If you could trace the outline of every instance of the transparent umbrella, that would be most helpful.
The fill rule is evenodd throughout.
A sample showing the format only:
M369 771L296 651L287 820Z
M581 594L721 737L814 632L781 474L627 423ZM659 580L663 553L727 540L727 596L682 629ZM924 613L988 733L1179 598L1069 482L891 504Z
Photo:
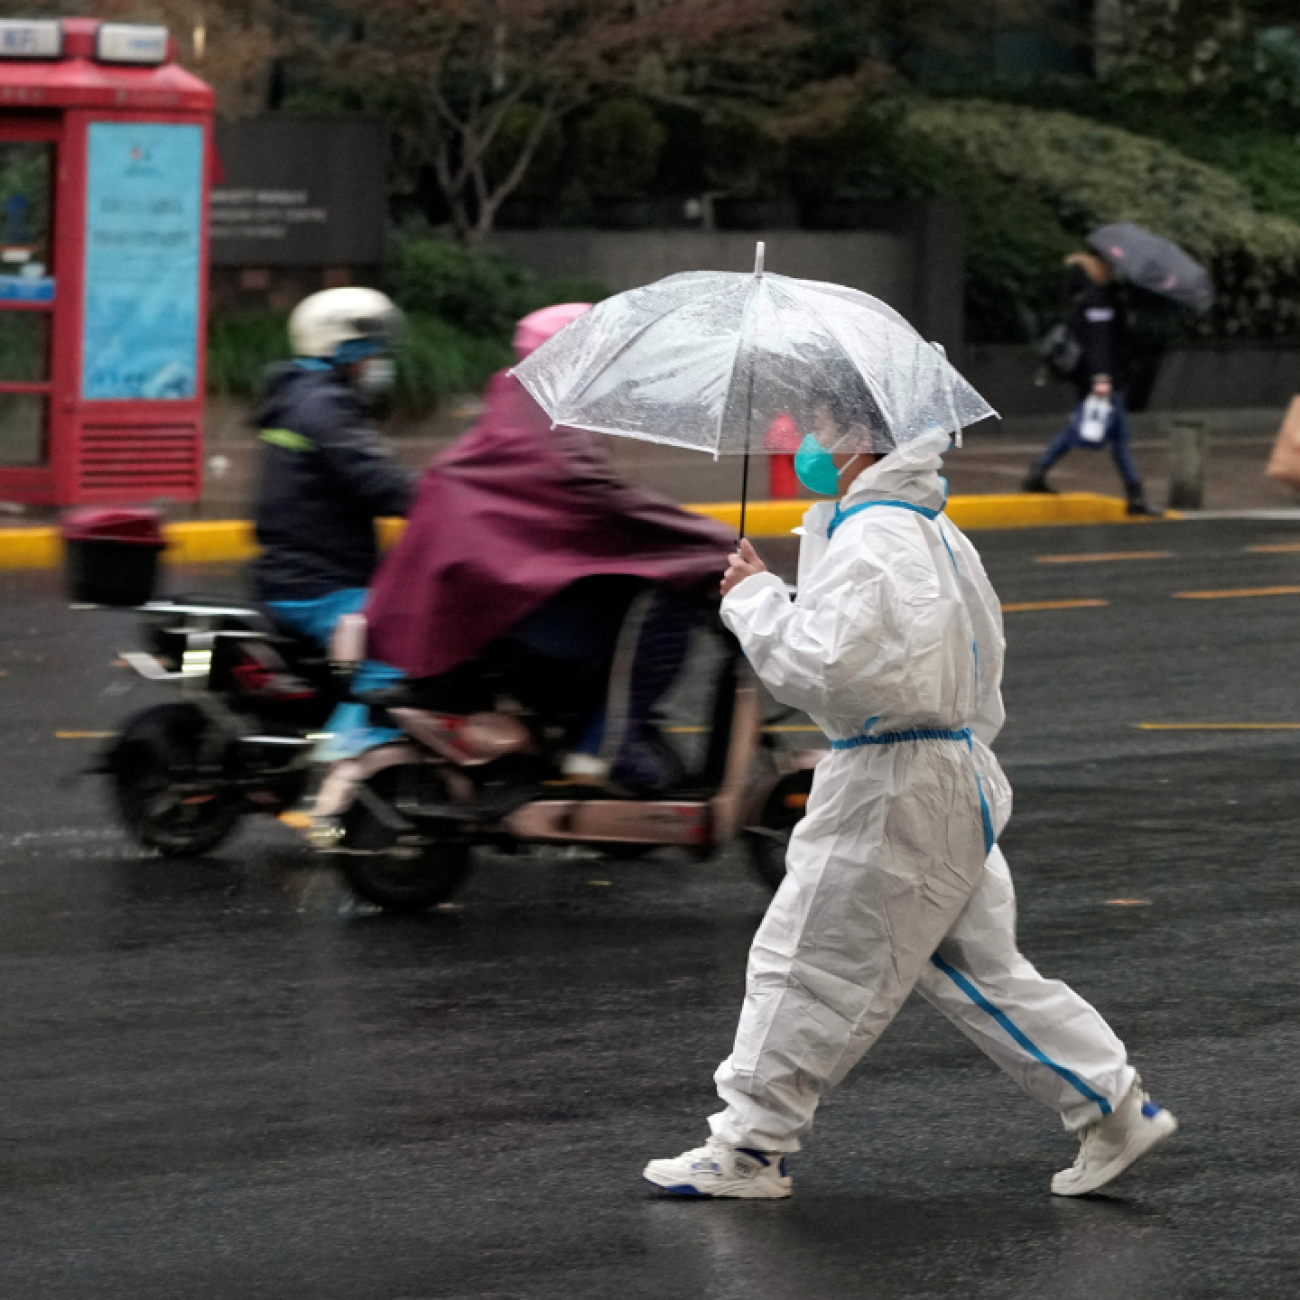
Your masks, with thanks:
M941 347L925 341L899 313L871 295L840 286L764 273L761 243L754 273L687 272L611 297L577 318L516 367L514 373L556 424L719 454L764 453L773 420L783 420L835 452L889 452L936 428L960 438L961 428L996 413L948 361Z

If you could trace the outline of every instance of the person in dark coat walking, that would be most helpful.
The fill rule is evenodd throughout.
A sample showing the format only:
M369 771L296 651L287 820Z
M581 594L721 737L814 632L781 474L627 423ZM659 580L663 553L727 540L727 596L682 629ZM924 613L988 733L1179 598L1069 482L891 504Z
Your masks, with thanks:
M1129 376L1131 348L1125 309L1109 265L1095 254L1080 251L1066 260L1073 300L1068 319L1069 332L1079 349L1079 359L1070 378L1079 400L1068 424L1031 468L1023 486L1026 492L1053 492L1047 481L1047 472L1072 449L1108 446L1125 487L1130 515L1158 515L1147 503L1131 447L1131 435L1124 395Z

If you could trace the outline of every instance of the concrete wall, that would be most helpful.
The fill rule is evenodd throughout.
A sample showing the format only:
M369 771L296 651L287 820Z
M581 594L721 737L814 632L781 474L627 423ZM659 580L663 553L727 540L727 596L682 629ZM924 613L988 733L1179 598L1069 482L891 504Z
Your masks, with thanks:
M961 357L965 227L960 211L943 204L916 205L915 220L904 230L813 231L788 229L749 232L654 229L607 231L590 229L502 231L493 236L496 245L542 276L591 275L619 291L687 270L749 271L753 268L756 240L766 242L766 269L783 275L841 283L877 296L907 317L926 337L940 341L954 358Z

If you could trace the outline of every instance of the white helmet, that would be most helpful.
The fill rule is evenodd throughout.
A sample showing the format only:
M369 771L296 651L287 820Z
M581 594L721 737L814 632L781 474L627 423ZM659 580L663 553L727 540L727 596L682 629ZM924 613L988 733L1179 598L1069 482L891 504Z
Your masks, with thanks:
M300 302L289 317L288 328L292 349L296 356L338 363L351 362L394 350L403 322L402 312L384 293L366 287L342 287L317 292Z

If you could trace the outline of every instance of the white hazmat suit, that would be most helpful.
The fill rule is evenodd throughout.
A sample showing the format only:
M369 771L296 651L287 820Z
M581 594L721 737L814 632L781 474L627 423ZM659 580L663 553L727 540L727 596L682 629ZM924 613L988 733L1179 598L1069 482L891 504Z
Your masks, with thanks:
M710 1118L715 1139L767 1153L798 1151L822 1092L839 1082L889 1024L914 986L1035 1098L1059 1113L1072 1131L1111 1113L1136 1080L1123 1045L1097 1012L1065 984L1041 977L1016 947L1014 889L996 838L1010 816L1011 790L989 747L1005 720L1000 690L1004 652L1001 607L972 544L942 514L947 487L939 472L948 437L935 432L906 445L860 474L841 503L816 504L806 515L795 601L777 576L765 573L744 579L724 600L721 613L762 681L779 701L807 712L831 740L832 752L817 768L807 810L789 845L787 875L756 935L749 959L746 996L733 1052L715 1074L726 1109Z

